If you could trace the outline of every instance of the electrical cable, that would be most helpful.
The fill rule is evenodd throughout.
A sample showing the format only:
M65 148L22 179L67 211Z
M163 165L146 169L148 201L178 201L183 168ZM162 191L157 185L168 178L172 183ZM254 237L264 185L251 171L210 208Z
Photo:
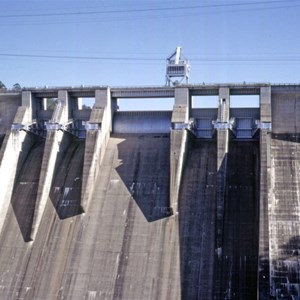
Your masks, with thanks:
M65 16L77 16L106 14L125 13L147 12L160 11L164 11L187 10L203 8L209 8L232 7L237 7L259 5L264 5L284 3L299 2L300 0L291 0L287 1L283 0L274 0L270 1L249 2L237 3L231 3L215 4L199 5L183 6L173 7L151 8L132 9L116 10L93 11L81 12L72 12L50 13L43 13L35 14L37 13L29 14L16 14L0 15L0 18L4 18L35 17L42 17Z
M165 61L165 59L152 57L131 57L127 56L123 57L119 56L80 56L58 55L54 55L32 54L20 54L0 53L0 57L30 58L60 59L83 60L90 60L113 61L141 61L141 62L145 61L160 62ZM219 57L206 57L200 58L198 57L190 58L190 61L195 62L201 63L212 62L300 62L300 56L291 57L287 56L286 57L282 56L278 57Z

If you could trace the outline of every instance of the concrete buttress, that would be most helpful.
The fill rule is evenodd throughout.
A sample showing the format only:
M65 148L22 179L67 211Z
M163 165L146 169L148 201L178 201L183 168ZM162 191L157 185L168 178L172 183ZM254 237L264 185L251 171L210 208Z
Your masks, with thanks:
M188 145L188 141L189 135L187 130L182 128L188 123L189 115L190 103L189 90L186 88L175 88L175 103L174 107L171 121L172 123L170 147L170 205L174 213L178 212L178 207L179 193L181 184L182 174L184 166L187 153Z
M258 273L258 281L259 299L263 300L265 299L269 299L270 295L270 287L269 248L269 205L268 201L270 197L270 177L271 159L270 155L271 147L271 133L265 129L261 129L260 136L260 192L259 215L259 250ZM271 122L271 87L262 87L260 91L260 118L261 122Z
M31 148L34 142L34 138L31 133L29 133L23 130L12 130L7 133L1 148L0 157L0 180L1 184L0 195L0 230L1 232L10 202L14 186L15 179L18 175L18 171L19 171ZM18 108L14 121L15 124L22 124L27 123L28 120L29 108L24 106Z
M102 87L24 88L18 91L0 91L0 250L0 299L198 299L204 300L219 299L300 299L300 85L238 84L207 84L136 88ZM116 99L151 98L174 98L175 102L172 112L114 112ZM260 107L229 107L231 96L260 96ZM219 96L219 110L189 106L191 97L202 97ZM93 110L81 109L76 100L81 97L96 99ZM47 100L59 98L58 108L53 115Z
M227 128L221 128L217 130L217 251L221 252L222 242L223 221L225 190L227 161L228 145L229 133ZM229 106L230 108L229 99L229 88L220 88L219 93L218 123L219 122L224 124L229 122Z
M221 87L219 90L219 97L218 116L217 123L221 125L221 126L217 128L217 160L216 193L216 227L215 256L216 257L215 264L215 295L216 299L220 296L221 288L221 265L222 253L223 241L224 213L225 197L226 183L227 161L228 150L229 134L228 129L226 125L229 121L229 111L230 103L229 88L225 88Z
M112 128L112 114L113 114L111 102L110 89L105 89L103 90L96 90L95 94L96 98L95 106L92 111L89 122L89 124L95 124L94 129L88 130L86 136L84 160L82 186L82 199L81 204L83 211L87 211L92 194L95 187L95 183L99 172L99 167L104 156L106 147L109 139Z
M5 218L10 202L14 186L15 180L34 142L34 138L31 133L21 129L32 122L33 116L34 118L36 109L31 92L25 91L27 92L22 92L21 106L17 109L13 122L16 126L15 130L8 131L2 146L0 154L0 178L1 182L0 201L0 232L2 229Z
M61 159L72 140L71 134L61 130L52 130L47 132L46 142L45 147L42 163L41 171L38 188L37 197L37 202L34 213L31 235L30 236L31 240L34 240L38 230L47 201L49 197L53 177ZM69 121L70 107L70 102L69 95L67 91L58 91L58 99L60 100L61 106L59 109L59 113L55 113L58 111L54 111L53 115L56 119L55 122L59 124L65 124Z

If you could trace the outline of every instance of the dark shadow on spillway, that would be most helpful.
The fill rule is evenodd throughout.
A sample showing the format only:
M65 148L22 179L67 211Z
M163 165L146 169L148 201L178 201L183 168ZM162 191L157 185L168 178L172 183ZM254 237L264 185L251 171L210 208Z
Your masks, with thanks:
M152 222L164 218L168 217L172 214L169 202L169 186L170 174L169 176L170 164L169 152L170 146L170 136L167 134L147 134L143 135L133 134L115 134L112 136L122 138L125 140L118 145L118 157L122 163L116 169L120 177L148 222Z
M189 153L183 177L179 203L179 227L180 249L181 297L183 299L195 299L208 300L213 299L213 278L214 256L215 234L216 185L217 153L216 141L203 141L194 139L190 141Z
M81 204L81 192L82 178L83 166L85 143L84 141L73 141L62 156L61 160L57 162L56 171L52 182L50 194L50 198L59 218L64 219L72 217L78 215L82 213Z
M218 256L216 254L215 280L218 288L216 289L214 294L216 299L228 299L251 300L257 298L257 278L258 256L258 230L259 188L259 150L257 142L231 141L229 145L227 160L226 185L225 194L223 224L223 236L222 247Z
M20 156L18 163L18 175L15 179L14 187L11 200L12 207L22 235L25 242L29 242L33 219L36 202L38 187L40 173L44 149L45 142L37 139L33 141L34 137L29 134L24 143L32 143L31 148L27 152L27 156L25 157Z
M217 146L215 141L204 141L191 139L188 158L184 172L180 195L179 212L180 256L182 299L199 299L203 300L220 299L256 299L257 295L258 231L259 167L259 153L258 142L230 142L227 160L225 194L221 245L217 252L217 221L216 217L217 199Z
M19 158L17 169L17 175L15 179L11 202L21 233L25 242L29 242L33 221L35 208L37 204L37 195L45 144L45 141L38 138L29 133L25 139L24 144L29 149L23 149ZM84 141L74 141L61 156L61 159L56 162L56 172L52 184L50 194L50 198L56 210L57 214L60 219L65 219L82 213L81 204L81 191L84 148Z

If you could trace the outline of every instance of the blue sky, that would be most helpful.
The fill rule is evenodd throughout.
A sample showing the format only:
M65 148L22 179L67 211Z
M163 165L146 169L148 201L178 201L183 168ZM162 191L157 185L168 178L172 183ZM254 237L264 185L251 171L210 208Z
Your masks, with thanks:
M300 83L300 17L300 0L278 1L227 0L193 1L126 1L52 1L45 0L31 1L12 1L0 0L1 7L0 18L1 37L0 50L0 79L8 88L17 82L24 86L65 86L72 85L147 86L165 84L165 59L175 50L176 46L181 46L185 55L191 63L190 83L224 83L243 82ZM60 59L52 56L77 57Z

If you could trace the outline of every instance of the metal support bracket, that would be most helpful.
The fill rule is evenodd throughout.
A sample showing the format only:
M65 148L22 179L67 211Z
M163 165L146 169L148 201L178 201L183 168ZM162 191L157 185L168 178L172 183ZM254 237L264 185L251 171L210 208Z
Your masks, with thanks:
M46 127L47 131L55 131L60 130L70 132L69 127L73 124L73 120L70 120L69 122L65 124L61 124L56 122L50 122L46 123Z
M88 131L89 130L101 130L101 124L99 123L88 123L88 122L84 125L86 127L84 128Z
M189 128L189 124L185 123L172 123L172 129L175 130L183 130L187 128Z
M214 129L219 130L225 130L229 129L233 131L234 130L235 120L236 119L232 118L228 121L230 122L221 122L218 120L212 122L214 127Z
M256 120L255 122L257 129L268 130L266 131L271 132L272 130L272 123L270 122L261 122L260 120Z
M14 131L14 132L23 130L29 132L36 134L35 129L34 131L33 126L37 125L37 122L34 120L35 121L29 124L15 123L14 122L11 126L11 130Z

